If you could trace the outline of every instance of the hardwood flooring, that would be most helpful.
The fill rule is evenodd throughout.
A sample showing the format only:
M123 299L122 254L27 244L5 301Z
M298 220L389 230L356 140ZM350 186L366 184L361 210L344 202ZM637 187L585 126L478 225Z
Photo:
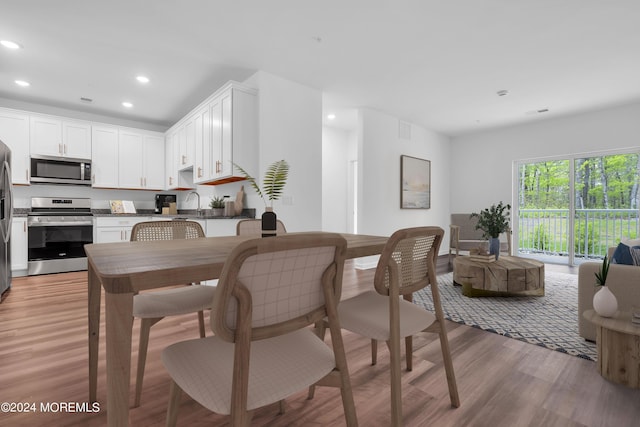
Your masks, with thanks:
M403 374L404 426L637 426L640 419L640 391L608 382L598 374L594 363L487 332L449 322L447 326L462 407L456 409L450 406L439 343L436 335L422 334L414 339L414 370ZM86 271L14 279L12 288L0 305L0 402L13 402L17 405L35 403L36 412L0 412L0 426L106 426L106 387L104 333L104 311L102 317L98 396L100 406L97 412L62 412L58 406L68 402L86 404L88 396L87 315ZM130 410L131 426L164 426L170 380L160 361L160 353L169 343L198 337L196 314L164 319L152 328L141 407ZM370 366L369 340L344 331L344 338L360 426L389 426L389 386L388 353L384 345L379 346L378 365ZM260 409L254 417L253 426L341 426L345 424L339 391L332 388L318 388L314 399L306 400L306 390L287 399L285 415L278 415L277 405ZM184 394L177 424L184 426L227 426L229 419L209 412ZM373 270L357 271L348 265L344 281L344 296L352 295L370 286ZM137 342L133 342L133 361L137 355ZM137 321L134 325L134 341L139 333ZM49 412L42 412L40 404L49 406ZM446 269L445 263L439 263L439 270Z

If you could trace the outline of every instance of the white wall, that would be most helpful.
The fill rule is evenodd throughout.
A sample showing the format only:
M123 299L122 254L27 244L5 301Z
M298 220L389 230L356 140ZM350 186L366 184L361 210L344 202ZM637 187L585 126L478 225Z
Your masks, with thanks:
M512 203L512 169L513 161L580 153L591 153L605 150L640 147L640 104L633 104L599 111L549 120L454 138L451 147L451 168L449 176L451 183L451 212L458 213L478 211L500 201Z
M284 222L288 231L318 231L322 229L322 97L321 91L260 71L244 82L259 89L258 99L259 111L259 172L254 174L261 179L267 167L275 161L285 158L291 167L282 200L274 202L274 210L279 218ZM256 215L260 216L264 210L264 204L250 187L245 186L248 207L256 207Z
M449 138L416 125L411 125L411 139L402 139L398 137L399 119L383 113L367 109L359 110L358 158L360 186L358 220L360 234L389 235L398 229L408 227L430 225L441 226L448 234L450 198L449 180L450 154ZM400 158L401 154L431 160L431 209L400 209ZM446 237L439 253L445 253L448 248Z
M349 196L348 185L349 167L350 161L355 160L356 145L353 136L354 132L331 127L324 126L322 134L322 230L327 231L344 233L349 232L348 222L349 208Z

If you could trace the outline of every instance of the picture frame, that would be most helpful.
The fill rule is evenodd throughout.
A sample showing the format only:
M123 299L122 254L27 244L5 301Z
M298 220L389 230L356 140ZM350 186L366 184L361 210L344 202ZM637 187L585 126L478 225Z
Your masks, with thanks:
M401 194L400 205L401 209L430 209L431 205L430 201L431 197L431 161L405 155L401 155L401 165L400 169L401 173Z

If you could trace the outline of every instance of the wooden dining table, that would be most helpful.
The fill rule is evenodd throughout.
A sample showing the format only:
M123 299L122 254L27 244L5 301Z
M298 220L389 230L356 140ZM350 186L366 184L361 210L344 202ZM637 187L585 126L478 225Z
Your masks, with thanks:
M89 368L89 402L97 402L97 390L101 287L105 290L107 394L107 418L109 426L129 426L129 401L133 314L133 295L139 291L186 283L194 283L219 277L227 257L238 244L256 236L225 236L198 239L90 244L85 246L88 262L88 324ZM388 237L353 234L341 234L347 241L347 259L381 254Z

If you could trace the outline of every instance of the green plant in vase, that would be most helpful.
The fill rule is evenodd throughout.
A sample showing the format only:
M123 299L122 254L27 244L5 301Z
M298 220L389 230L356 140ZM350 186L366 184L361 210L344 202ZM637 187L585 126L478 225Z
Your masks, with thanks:
M603 262L599 270L595 274L596 281L595 286L600 288L594 295L593 300L593 307L597 314L603 317L610 317L614 316L618 308L618 305L616 297L606 285L610 264L608 257L605 255Z
M241 167L234 163L234 165L243 175L262 199L265 204L265 212L262 216L262 237L273 236L276 234L276 215L273 211L273 201L281 199L288 176L289 166L286 160L280 160L269 165L265 173L262 183L262 187L258 184L257 180Z
M490 240L490 253L495 254L497 259L499 255L500 247L499 237L502 233L510 231L509 222L511 206L500 201L497 205L493 204L490 208L484 209L478 213L473 213L469 216L472 218L479 218L475 228L483 231L483 236Z
M212 208L214 217L215 216L222 216L222 215L224 211L224 198L216 196L215 196L211 199L210 203L210 207Z

